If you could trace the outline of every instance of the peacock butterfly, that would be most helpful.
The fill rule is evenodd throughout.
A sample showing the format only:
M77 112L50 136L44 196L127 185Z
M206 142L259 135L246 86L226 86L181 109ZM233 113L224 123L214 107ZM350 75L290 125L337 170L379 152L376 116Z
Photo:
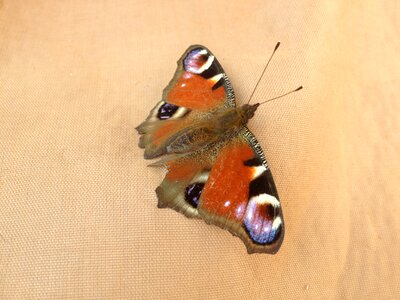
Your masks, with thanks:
M144 159L152 159L165 155L165 157L152 165L166 166L168 171L164 179L156 190L159 208L169 207L189 217L196 217L227 230L242 239L247 248L248 253L262 252L274 254L279 250L284 237L284 223L281 206L277 191L271 172L259 143L247 127L248 120L252 118L260 103L236 106L234 92L231 84L220 64L210 50L200 45L193 45L188 48L177 62L178 66L174 76L163 92L162 98L152 110L146 120L136 128L140 136L139 147L144 149ZM279 42L274 51L278 48Z

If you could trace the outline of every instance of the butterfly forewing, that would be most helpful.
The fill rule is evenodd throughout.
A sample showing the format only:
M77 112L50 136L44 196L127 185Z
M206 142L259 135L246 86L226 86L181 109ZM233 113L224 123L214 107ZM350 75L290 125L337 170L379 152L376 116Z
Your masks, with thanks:
M198 209L201 216L205 219L221 227L225 228L242 239L250 253L259 252L275 253L279 248L283 238L283 218L279 199L271 173L258 142L250 131L244 127L238 136L227 143L221 150L213 165L207 182L202 193Z
M165 154L170 154L166 146L173 140L175 134L185 127L209 117L210 113L214 111L223 109L225 107L235 107L235 98L232 86L229 80L221 66L213 54L206 47L198 45L194 45L189 47L178 61L176 71L174 76L163 92L163 97L151 111L149 115L145 121L136 128L141 135L139 146L145 149L145 158L150 159L158 157Z

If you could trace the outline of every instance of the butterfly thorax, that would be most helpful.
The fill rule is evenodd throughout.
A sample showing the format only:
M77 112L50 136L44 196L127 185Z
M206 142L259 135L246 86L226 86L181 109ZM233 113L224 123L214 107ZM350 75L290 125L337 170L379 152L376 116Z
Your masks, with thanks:
M200 149L210 144L226 139L230 139L238 133L247 123L249 119L253 117L256 110L259 104L252 105L246 104L240 107L230 108L224 109L213 114L206 119L192 124L171 135L167 143L167 153L189 153Z
M220 112L216 114L213 118L212 122L210 122L210 126L213 127L215 132L221 133L238 129L247 124L248 120L252 118L255 112L259 105L260 104L251 105L245 104L240 107L227 109Z

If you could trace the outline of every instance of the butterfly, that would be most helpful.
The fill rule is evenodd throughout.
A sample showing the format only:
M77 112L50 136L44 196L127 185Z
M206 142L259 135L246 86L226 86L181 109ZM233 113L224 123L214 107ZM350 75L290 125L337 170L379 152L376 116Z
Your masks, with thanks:
M255 137L247 127L248 120L252 118L260 103L236 106L235 97L231 83L217 59L209 49L200 45L193 45L188 48L177 62L178 66L172 79L163 92L162 98L151 111L147 119L136 128L140 136L139 147L144 149L144 159L164 157L152 166L164 166L168 169L165 178L156 189L159 208L169 207L191 218L198 218L227 230L243 241L249 253L277 253L284 238L284 221L278 193L270 170L260 145Z

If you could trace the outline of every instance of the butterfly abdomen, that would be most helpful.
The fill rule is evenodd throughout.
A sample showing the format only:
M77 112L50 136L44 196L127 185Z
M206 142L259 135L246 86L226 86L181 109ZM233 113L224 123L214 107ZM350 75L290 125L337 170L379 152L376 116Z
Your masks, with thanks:
M190 127L177 133L176 135L172 137L167 146L167 153L184 153L193 152L199 149L216 140L217 136L210 126L206 124L197 125Z

